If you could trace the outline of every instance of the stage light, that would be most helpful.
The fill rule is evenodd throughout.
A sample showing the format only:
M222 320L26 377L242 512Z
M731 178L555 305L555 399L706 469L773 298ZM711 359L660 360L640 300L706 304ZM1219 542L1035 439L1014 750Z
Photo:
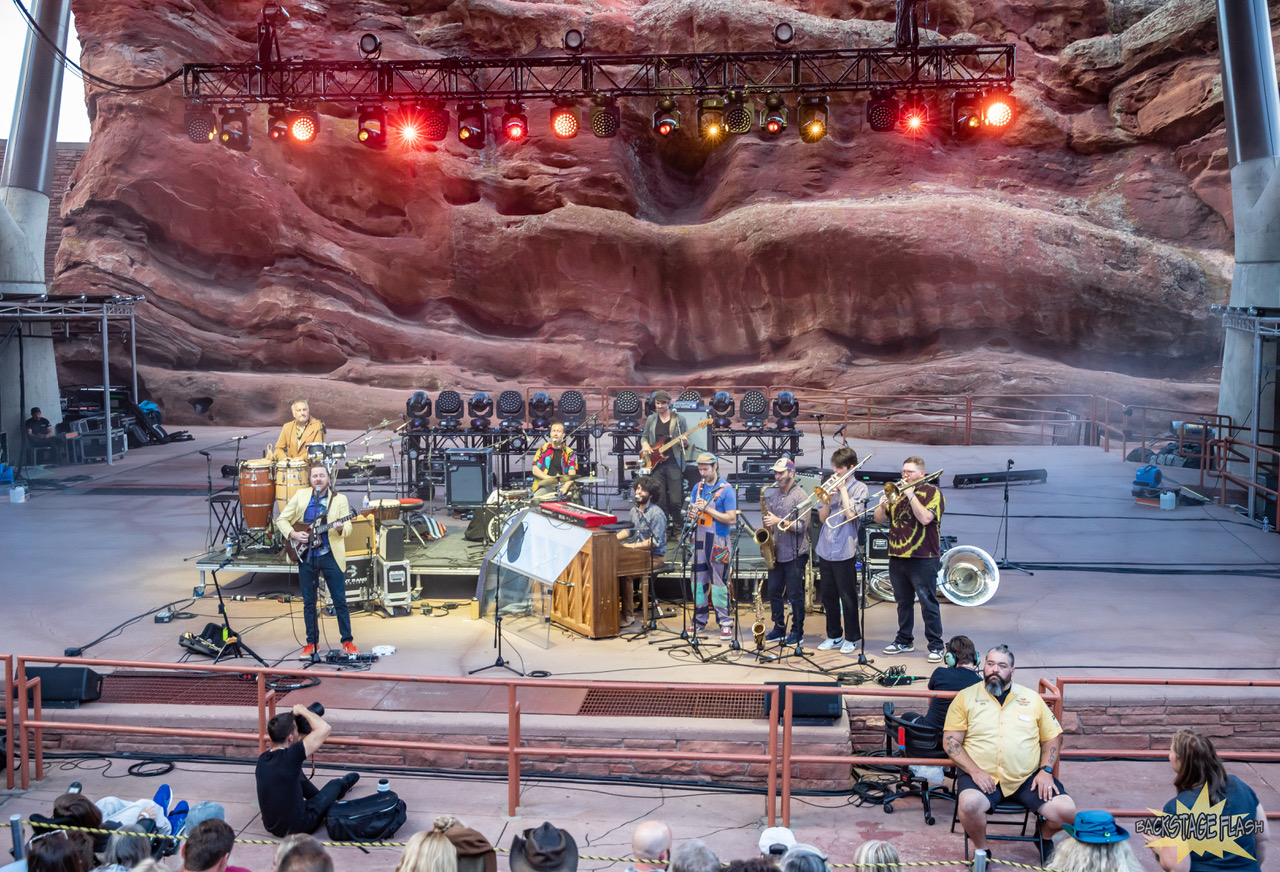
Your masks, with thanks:
M776 45L787 45L792 41L795 35L795 28L788 22L779 22L773 30L773 39Z
M927 131L929 124L929 111L922 95L918 94L911 94L904 100L901 115L901 123L904 130L908 135L921 135Z
M287 111L286 107L278 105L269 105L267 111L268 119L267 130L269 139L275 142L282 142L289 136L289 126L286 119Z
M370 33L365 33L359 38L358 45L358 49L361 55L367 60L371 60L380 57L382 46L381 40L376 34Z
M578 390L565 390L560 396L558 403L560 420L568 427L572 428L581 425L586 417L586 404L583 396Z
M881 91L873 91L871 98L866 107L866 119L871 130L875 132L890 132L897 126L899 115L899 107L898 102L890 93Z
M470 429L474 431L483 431L491 429L491 418L494 406L490 395L483 391L478 391L472 395L467 404L467 411L471 418Z
M799 416L800 406L792 391L787 390L779 392L772 402L773 415L776 420L776 426L778 430L795 430L795 419Z
M980 130L982 125L979 95L972 93L960 93L955 95L952 105L952 132L954 137L958 139L967 139Z
M521 430L524 422L525 405L523 397L520 393L514 390L504 390L499 395L496 408L500 423L500 428L504 430Z
M798 123L802 141L809 143L816 143L826 136L828 129L828 109L827 104L829 99L826 94L801 96L798 109Z
M759 124L761 131L767 135L772 136L779 134L787 129L787 111L783 97L777 92L770 92L765 98L765 108L760 111Z
M622 390L615 397L613 401L613 415L617 425L617 429L633 431L639 429L639 422L642 416L642 408L639 396L632 390Z
M984 126L990 130L997 131L1005 129L1013 122L1015 113L1015 100L1007 90L1000 89L991 92L986 95L982 112Z
M252 139L249 129L249 112L243 107L228 107L222 111L219 126L219 139L223 145L231 149L243 152L247 152L251 147Z
M204 144L214 141L218 136L217 122L212 111L199 104L190 104L183 118L188 137L191 142Z
M724 117L726 102L723 98L711 97L705 97L698 100L697 123L700 137L705 141L713 143L722 139L726 131Z
M360 107L358 114L358 121L357 140L362 144L372 149L379 150L385 149L387 145L387 114L385 109L379 106Z
M747 107L745 96L740 92L729 95L724 112L724 123L728 133L738 135L748 133L751 129L753 118L751 109Z
M714 394L710 405L713 421L712 426L717 429L730 429L732 425L732 419L735 413L735 404L730 392L721 389Z
M419 390L412 393L406 403L406 416L410 421L410 427L415 430L420 430L428 428L432 410L432 403L426 391Z
M318 135L319 123L319 117L317 111L311 109L289 110L284 117L288 127L288 141L292 143L308 144L314 141Z
M438 396L436 402L436 416L440 427L446 429L458 429L464 412L464 405L460 395L457 391L450 389L441 392Z
M399 149L414 149L423 147L427 141L437 141L447 136L448 126L448 113L437 107L436 124L444 129L431 131L440 135L428 136L430 123L428 111L417 105L405 105L391 111L387 117L387 129L391 142ZM439 118L440 113L443 117L442 125Z
M482 103L467 102L459 104L457 112L458 120L458 137L461 142L474 149L482 149L485 144L485 109Z
M579 52L583 50L585 43L584 36L580 30L574 29L570 29L565 32L563 39L563 45L566 50L570 52Z
M610 138L616 136L620 128L620 111L615 98L598 94L593 100L589 118L591 130L596 137L603 138Z
M750 389L744 392L739 407L739 417L745 428L755 430L763 428L768 410L768 398L764 392L754 389Z
M528 138L528 120L523 103L517 100L509 100L506 104L502 118L502 130L509 141L519 142Z
M555 405L549 394L545 391L537 391L531 397L528 405L531 427L535 430L545 430L549 428L555 412Z
M691 404L695 406L702 406L702 396L699 391L692 389L687 389L680 392L675 402L678 404Z
M580 128L580 115L578 109L571 100L557 99L550 113L550 128L556 137L562 139L568 139L576 137Z
M657 103L653 118L653 130L661 136L668 136L680 128L680 114L675 100L671 98L660 98Z

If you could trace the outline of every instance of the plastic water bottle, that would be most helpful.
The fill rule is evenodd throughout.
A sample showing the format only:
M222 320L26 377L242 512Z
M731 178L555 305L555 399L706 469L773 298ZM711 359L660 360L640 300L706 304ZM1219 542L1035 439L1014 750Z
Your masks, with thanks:
M389 779L385 778L380 778L377 784L377 792L389 792L390 788Z

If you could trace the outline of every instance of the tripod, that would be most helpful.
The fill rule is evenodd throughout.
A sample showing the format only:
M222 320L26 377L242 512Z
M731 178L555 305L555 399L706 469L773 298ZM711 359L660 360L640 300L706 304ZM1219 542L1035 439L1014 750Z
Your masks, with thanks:
M501 606L501 582L498 583L495 593L495 636L494 647L498 653L494 663L471 670L467 674L472 675L494 668L504 668L518 676L522 677L526 674L517 669L508 661L504 659L502 651L503 638L502 633L502 622L503 618Z
M248 655L264 667L270 666L266 662L241 640L240 635L234 632L230 626L223 595L217 577L217 571L228 565L231 561L232 557L227 557L220 565L217 570L213 570L211 574L218 600L218 612L222 619L222 636L225 641L214 661L215 665L226 656L238 658Z
M1012 470L1014 463L1014 459L1008 459L1007 464L1003 495L1003 510L1000 528L1004 538L1003 555L996 567L1001 570L1013 570L1025 573L1029 576L1033 576L1034 572L1030 571L1020 564L1013 563L1008 560L1009 531L1010 491L1010 485L1008 472Z

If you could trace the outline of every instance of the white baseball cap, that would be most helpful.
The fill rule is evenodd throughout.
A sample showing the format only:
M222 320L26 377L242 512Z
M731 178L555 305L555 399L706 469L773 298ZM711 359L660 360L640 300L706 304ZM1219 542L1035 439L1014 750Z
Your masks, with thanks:
M768 854L781 855L796 845L796 840L792 831L788 827L768 827L762 832L758 844L761 854L770 855Z

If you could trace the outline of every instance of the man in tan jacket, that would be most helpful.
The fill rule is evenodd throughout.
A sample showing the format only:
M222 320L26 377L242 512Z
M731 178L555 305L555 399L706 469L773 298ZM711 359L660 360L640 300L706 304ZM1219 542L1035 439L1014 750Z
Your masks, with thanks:
M307 459L307 444L325 441L326 426L318 419L310 417L308 401L300 399L294 402L291 408L293 420L285 423L274 447L274 459L278 461L290 459Z

